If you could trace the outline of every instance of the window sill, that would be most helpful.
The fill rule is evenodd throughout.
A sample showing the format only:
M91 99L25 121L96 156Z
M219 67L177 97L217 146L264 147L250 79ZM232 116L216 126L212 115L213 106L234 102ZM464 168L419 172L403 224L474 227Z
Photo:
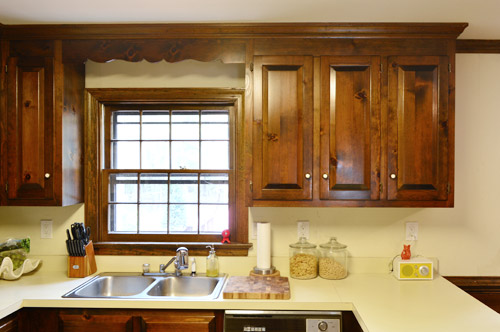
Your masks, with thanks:
M176 249L180 247L187 247L190 255L197 256L204 256L208 253L206 246L210 245L214 245L216 251L218 256L248 256L248 250L252 247L252 243L237 243L227 244L208 242L205 243L199 242L194 243L190 242L166 243L160 242L96 242L94 245L95 255L128 255L151 256L167 256L176 254Z

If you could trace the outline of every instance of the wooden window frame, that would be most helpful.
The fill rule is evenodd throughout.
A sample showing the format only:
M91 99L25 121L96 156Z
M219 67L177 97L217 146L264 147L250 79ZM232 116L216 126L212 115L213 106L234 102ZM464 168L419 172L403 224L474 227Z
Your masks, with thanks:
M247 256L249 248L253 245L248 243L248 210L245 203L245 188L238 183L245 178L244 169L244 126L245 119L243 106L245 90L241 89L194 89L190 88L182 89L175 88L155 89L85 89L86 108L85 115L85 212L86 224L92 228L92 238L96 253L104 255L168 255L175 254L175 250L180 246L186 246L193 255L206 255L206 244L215 244L218 254L224 256ZM150 236L147 240L143 237L132 236L110 237L105 233L107 222L103 217L102 202L102 174L106 172L104 168L104 149L103 133L104 123L102 115L106 105L119 104L126 103L137 104L144 103L187 105L192 104L201 105L205 103L211 104L232 105L231 118L232 141L231 147L233 155L231 169L233 178L229 204L233 205L230 215L231 244L221 244L222 237L218 235L198 236L175 236L166 241L165 236L159 235Z

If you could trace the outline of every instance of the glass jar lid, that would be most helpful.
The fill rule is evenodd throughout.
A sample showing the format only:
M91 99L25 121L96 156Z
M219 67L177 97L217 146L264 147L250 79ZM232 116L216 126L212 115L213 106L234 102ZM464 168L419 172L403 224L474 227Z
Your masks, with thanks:
M308 249L312 249L316 248L316 245L309 243L305 237L300 237L298 241L298 242L288 245L292 248Z
M320 248L324 249L337 250L344 249L348 246L338 242L336 237L331 237L329 241L326 243L320 245Z

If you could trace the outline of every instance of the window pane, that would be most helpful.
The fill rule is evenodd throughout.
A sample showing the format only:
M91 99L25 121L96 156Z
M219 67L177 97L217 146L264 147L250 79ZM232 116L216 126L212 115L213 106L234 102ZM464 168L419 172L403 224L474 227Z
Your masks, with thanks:
M170 179L170 202L175 203L198 203L198 174L171 174Z
M171 143L172 152L171 163L171 169L199 169L199 142L188 142L184 141L176 142L175 141Z
M200 203L228 203L229 191L229 182L227 174L201 174L200 179Z
M229 141L202 141L201 144L201 169L229 169Z
M138 175L135 173L128 173L124 174L109 174L109 202L137 202L137 179Z
M140 179L140 202L144 202L155 203L159 202L168 203L168 174L141 174Z
M142 140L168 140L170 128L169 124L170 120L170 116L168 111L144 111L142 118Z
M169 142L142 142L142 169L169 169Z
M172 140L199 140L199 111L172 111Z
M215 233L219 234L225 229L229 229L228 218L228 205L200 205L200 233Z
M109 204L109 227L110 233L137 233L137 204Z
M140 146L139 142L133 142L121 141L112 143L112 158L112 162L111 167L115 169L140 169Z
M201 127L201 139L204 140L210 139L211 140L229 140L229 116L227 111L203 111L201 118L202 122Z
M164 204L141 204L139 207L139 230L141 233L146 232L160 232L167 233L168 229L168 205Z
M198 233L198 204L170 204L170 214L169 218L170 222L170 233Z
M113 112L112 139L123 140L138 140L140 137L140 116L138 111L117 111Z

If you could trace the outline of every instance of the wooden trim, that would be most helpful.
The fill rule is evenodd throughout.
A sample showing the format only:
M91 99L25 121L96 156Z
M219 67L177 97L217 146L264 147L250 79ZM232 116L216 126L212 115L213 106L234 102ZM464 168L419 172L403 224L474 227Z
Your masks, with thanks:
M445 276L444 278L463 290L470 291L484 291L491 292L500 293L500 276Z
M129 243L119 242L101 242L94 245L95 251L102 255L138 255L157 256L176 255L176 249L182 246L188 248L190 255L197 256L206 256L208 252L206 246L210 244L214 246L218 256L248 256L248 251L253 245L249 243L239 243L225 244L209 242L204 243L200 242L195 243L185 242L172 243L158 242Z
M86 89L85 133L85 190L85 210L86 222L94 231L92 235L96 254L121 255L162 255L175 253L175 249L182 245L194 249L193 254L206 254L206 243L166 242L103 242L107 238L103 232L103 227L99 226L101 215L98 202L101 198L101 186L99 174L102 167L101 155L95 147L100 145L102 125L99 121L99 114L102 110L103 104L124 101L135 103L146 101L155 102L169 102L201 100L206 101L231 101L238 108L234 118L238 120L236 125L240 126L240 130L244 127L240 120L245 119L245 111L243 107L243 102L245 91L241 89L220 89L216 88L198 89L169 88L163 89L137 88L133 89ZM236 195L234 218L237 218L237 223L231 234L232 245L217 245L219 255L246 256L251 245L248 241L248 211L245 204L245 191L237 190ZM244 146L239 146L234 157L238 165L232 170L242 177L244 158ZM241 139L244 133L237 133L236 140ZM132 94L134 99L130 100Z
M500 53L500 40L490 40L468 39L458 39L456 42L456 53L482 53L487 54L492 53L492 54L496 53Z
M278 37L285 38L289 37L334 38L439 38L456 38L467 27L469 23L217 23L199 24L186 23L182 24L74 24L52 25L3 25L3 37L8 40L21 39L157 39L180 38L261 38Z

